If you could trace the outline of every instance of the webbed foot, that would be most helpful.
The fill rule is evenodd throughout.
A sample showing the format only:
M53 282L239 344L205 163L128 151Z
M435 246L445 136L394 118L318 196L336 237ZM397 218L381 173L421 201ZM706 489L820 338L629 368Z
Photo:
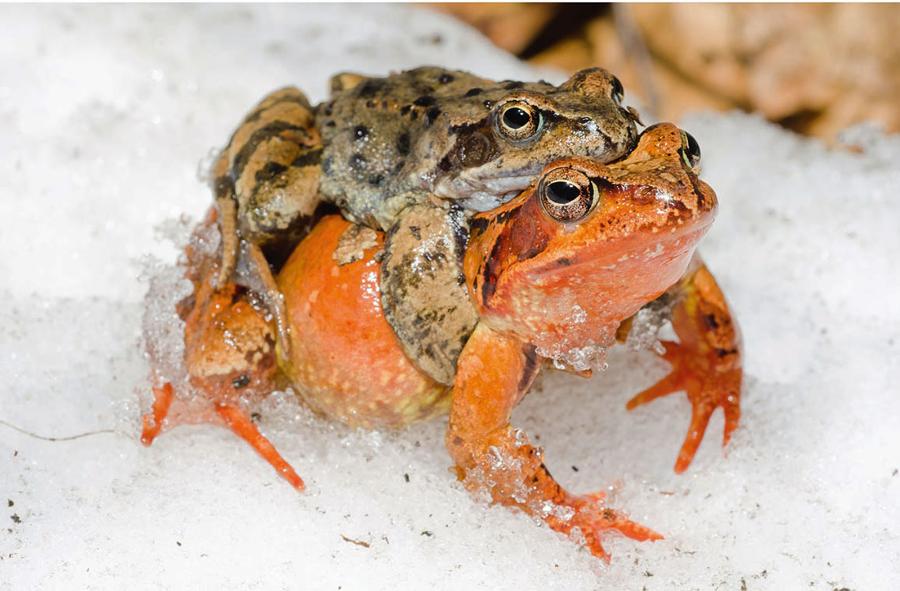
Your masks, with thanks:
M562 505L562 510L557 514L553 514L545 519L554 530L570 535L577 528L584 540L584 544L594 556L609 562L610 556L603 547L601 541L601 533L608 531L616 531L629 538L639 542L662 540L663 536L647 527L630 520L619 512L604 506L605 493L598 493L575 496Z
M627 410L631 410L661 397L680 391L685 391L692 406L692 416L689 428L675 464L675 472L682 473L689 467L702 440L712 414L719 406L723 409L725 417L723 437L723 446L727 445L734 430L738 426L740 414L740 396L742 371L740 367L719 367L719 359L716 351L700 352L671 341L664 341L666 352L661 356L673 366L671 372L655 384L634 396L626 405Z

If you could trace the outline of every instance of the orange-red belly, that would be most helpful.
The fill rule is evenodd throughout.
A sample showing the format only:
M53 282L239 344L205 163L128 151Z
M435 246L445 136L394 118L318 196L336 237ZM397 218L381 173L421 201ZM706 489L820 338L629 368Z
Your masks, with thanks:
M370 428L399 426L445 411L449 402L447 388L418 370L402 350L382 311L380 295L380 263L373 258L383 248L383 235L378 232L376 245L367 249L362 260L339 266L332 256L340 239L350 223L338 216L328 216L322 220L294 251L278 277L278 285L284 296L291 337L290 359L282 362L283 368L306 403L327 416L351 425Z

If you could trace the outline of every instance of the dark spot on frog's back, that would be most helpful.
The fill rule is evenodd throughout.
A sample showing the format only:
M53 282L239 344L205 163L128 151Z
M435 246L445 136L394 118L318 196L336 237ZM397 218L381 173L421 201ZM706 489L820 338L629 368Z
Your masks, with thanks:
M364 139L368 136L369 132L368 127L361 125L359 125L353 128L353 134L355 139L360 140Z
M439 76L438 81L442 84L446 84L451 82L455 79L454 76L448 73L444 73Z
M268 162L259 170L255 174L255 179L256 183L263 183L274 179L283 172L287 170L287 167L276 162Z
M403 132L398 138L397 143L397 147L398 153L402 156L407 156L410 151L410 137L408 132Z
M255 130L241 148L235 158L232 165L232 173L235 178L241 175L248 162L262 143L266 142L275 137L293 133L301 134L308 132L305 128L282 121L275 121Z
M359 170L365 167L367 163L367 159L363 155L359 153L354 153L349 159L348 163L351 169Z
M433 96L424 95L419 97L415 100L413 104L417 106L426 107L431 106L435 104L436 100Z
M292 161L291 166L297 168L316 165L320 163L322 152L322 148L317 148L303 152ZM322 166L324 172L325 167L325 163L323 161ZM330 160L329 162L329 169L330 167Z
M504 81L503 88L507 90L519 89L523 87L525 83L518 81Z
M468 90L464 95L466 97L473 97L478 95L482 93L484 89L477 87Z
M382 79L373 78L365 81L365 82L358 86L358 96L362 98L369 98L375 96L384 86L386 82Z
M426 127L430 126L440 115L441 111L439 107L435 106L428 109L426 113L424 122Z

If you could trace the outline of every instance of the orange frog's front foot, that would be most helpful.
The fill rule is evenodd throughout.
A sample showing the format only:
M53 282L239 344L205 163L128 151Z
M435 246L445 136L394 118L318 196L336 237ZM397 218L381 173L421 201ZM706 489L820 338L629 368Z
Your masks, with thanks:
M689 467L702 440L712 414L720 406L724 411L723 446L727 445L739 422L742 374L740 337L721 290L703 263L672 291L680 300L673 311L672 324L682 342L664 341L665 352L661 355L671 366L671 372L655 384L633 397L626 405L629 410L675 392L685 391L692 406L692 415L689 429L675 464L675 472L682 473Z
M539 360L513 338L495 332L483 325L478 325L461 355L454 389L449 428L446 439L448 449L456 464L458 476L470 491L488 493L494 502L515 507L542 520L555 530L573 537L580 537L592 554L607 561L611 558L600 541L603 533L612 530L638 541L654 541L663 538L660 534L628 519L620 513L605 506L603 493L576 495L565 490L552 476L543 461L542 450L529 444L526 434L509 426L509 413L527 390L540 368Z

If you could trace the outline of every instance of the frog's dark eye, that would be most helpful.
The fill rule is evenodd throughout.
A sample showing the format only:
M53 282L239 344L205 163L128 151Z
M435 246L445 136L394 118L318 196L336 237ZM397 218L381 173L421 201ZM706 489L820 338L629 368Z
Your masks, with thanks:
M686 164L689 168L693 169L698 167L701 159L701 151L698 143L692 135L682 130L682 147L680 152Z
M548 172L541 181L539 189L540 201L545 212L557 221L566 222L575 222L585 217L593 208L599 199L599 192L597 186L582 172L569 168L559 168Z
M611 95L616 103L621 103L624 98L624 88L620 80L616 76L611 76L612 93Z
M497 128L502 135L512 140L517 141L529 140L535 137L541 132L543 125L543 118L540 111L527 103L520 101L512 101L501 105L497 119Z

